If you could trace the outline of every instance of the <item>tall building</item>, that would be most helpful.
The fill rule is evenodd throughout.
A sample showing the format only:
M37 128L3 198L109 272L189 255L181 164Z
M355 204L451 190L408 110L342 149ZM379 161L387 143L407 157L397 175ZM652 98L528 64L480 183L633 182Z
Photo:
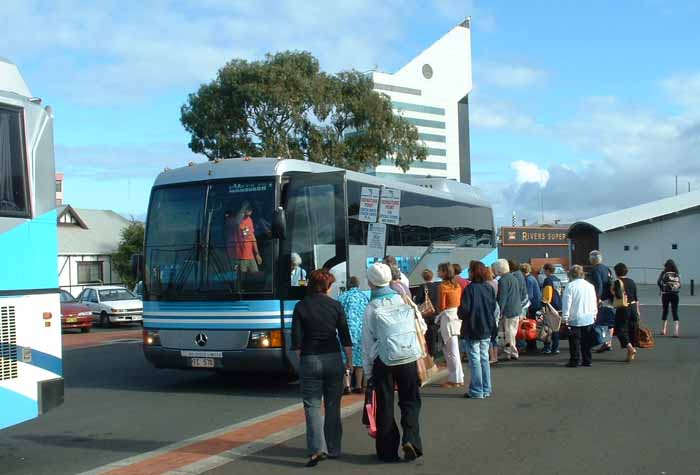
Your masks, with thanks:
M468 94L472 88L471 44L470 21L469 18L449 32L393 74L373 72L374 89L390 97L395 113L400 114L417 127L420 139L428 151L427 161L413 165L406 175L423 177L427 176L454 179L470 185L471 180ZM377 175L405 176L401 170L393 165L389 159L374 170Z
M56 187L56 206L62 206L64 199L64 193L63 188L64 174L62 173L55 173Z

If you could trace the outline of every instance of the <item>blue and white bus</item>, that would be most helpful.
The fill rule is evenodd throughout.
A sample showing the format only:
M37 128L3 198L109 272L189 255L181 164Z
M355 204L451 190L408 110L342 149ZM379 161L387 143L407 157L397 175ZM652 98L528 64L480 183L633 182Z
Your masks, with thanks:
M50 107L42 107L40 99L33 97L16 66L0 57L0 429L34 418L63 402L61 327L57 264L57 228L53 132L53 115Z
M243 371L294 371L297 362L289 348L292 311L295 304L305 295L304 274L320 267L332 269L342 289L346 276L356 276L364 283L365 269L375 258L368 255L368 221L364 214L360 220L361 195L378 197L388 188L400 191L400 224L386 226L386 254L395 255L414 285L419 283L419 261L436 242L450 250L440 258L465 264L473 259L492 260L496 253L492 209L471 187L443 179L423 179L411 184L304 161L268 158L215 160L166 171L157 177L151 194L144 247L144 350L147 359L158 368L202 368ZM292 255L305 272L292 268Z

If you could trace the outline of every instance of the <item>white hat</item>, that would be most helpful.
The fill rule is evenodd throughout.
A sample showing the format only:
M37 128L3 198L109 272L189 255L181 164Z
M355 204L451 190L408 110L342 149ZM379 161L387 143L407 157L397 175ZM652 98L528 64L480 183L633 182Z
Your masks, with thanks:
M391 281L391 271L390 267L381 263L377 262L368 268L367 273L367 279L373 286L378 287L384 287L388 285Z

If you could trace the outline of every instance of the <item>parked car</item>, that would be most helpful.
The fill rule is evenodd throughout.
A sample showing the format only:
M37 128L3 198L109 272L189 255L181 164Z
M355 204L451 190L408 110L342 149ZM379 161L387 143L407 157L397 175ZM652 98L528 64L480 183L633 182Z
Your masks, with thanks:
M90 332L93 322L91 309L85 305L81 304L75 297L67 291L61 289L60 294L60 300L61 320L62 330L69 329L79 329L84 333Z
M78 300L89 307L92 313L94 319L98 320L101 327L107 327L114 323L143 322L143 303L130 290L117 286L98 285L94 286L85 287L79 296Z
M555 269L553 275L559 279L562 285L564 289L569 282L569 278L567 270L563 266L559 264L554 264ZM546 278L546 274L543 269L540 269L538 276L538 280L540 287L542 287Z

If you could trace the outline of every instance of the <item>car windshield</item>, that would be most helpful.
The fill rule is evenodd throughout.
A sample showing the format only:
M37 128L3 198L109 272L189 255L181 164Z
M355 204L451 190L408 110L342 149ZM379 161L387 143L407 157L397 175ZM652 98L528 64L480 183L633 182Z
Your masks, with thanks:
M65 291L61 291L60 294L60 299L61 303L73 303L78 301L69 293Z
M144 283L150 294L182 298L220 293L229 297L233 294L257 292L271 292L273 279L272 213L274 208L274 180L241 180L155 189L152 196L149 213L145 252L146 264L146 278Z
M99 291L100 299L102 301L107 301L130 300L137 298L129 291L125 289L106 289Z

